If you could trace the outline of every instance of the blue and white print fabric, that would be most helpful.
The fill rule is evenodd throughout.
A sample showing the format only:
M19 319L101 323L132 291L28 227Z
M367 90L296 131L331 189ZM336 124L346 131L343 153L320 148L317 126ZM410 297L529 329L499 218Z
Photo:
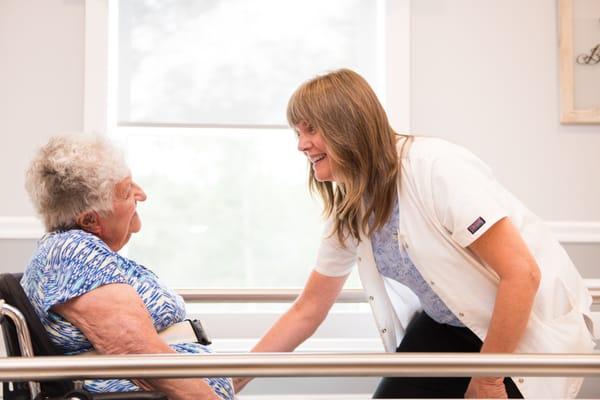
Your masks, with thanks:
M430 287L416 267L405 250L400 248L397 238L397 233L399 226L399 205L396 198L393 212L391 216L382 228L374 232L371 242L374 256L378 270L382 275L397 281L413 291L419 299L424 312L437 322L458 327L465 327L460 321Z
M75 229L61 232L53 232L46 235L39 241L37 250L25 271L21 283L34 308L53 343L67 354L78 354L89 350L93 347L81 331L52 310L53 306L64 303L106 284L115 283L124 283L133 287L141 298L148 310L157 332L185 319L185 305L183 299L173 291L161 283L156 275L143 266L112 251L101 239L84 231ZM87 380L84 387L91 392L130 391L141 390L130 380ZM204 380L225 400L235 399L230 378L208 378ZM212 352L208 347L195 343L171 345L177 353L194 354L202 354Z

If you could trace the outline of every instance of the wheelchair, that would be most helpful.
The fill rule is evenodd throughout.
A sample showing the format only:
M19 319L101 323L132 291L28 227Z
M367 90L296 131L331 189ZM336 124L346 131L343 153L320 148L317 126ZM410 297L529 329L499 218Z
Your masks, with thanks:
M21 274L15 274L6 273L0 275L0 299L4 300L0 312L0 321L7 357L58 356L65 355L50 340L39 318L20 284ZM84 389L82 381L61 380L50 380L38 382L2 382L3 400L46 400L70 399L93 400L167 400L167 396L160 392L142 391L130 392L92 393Z

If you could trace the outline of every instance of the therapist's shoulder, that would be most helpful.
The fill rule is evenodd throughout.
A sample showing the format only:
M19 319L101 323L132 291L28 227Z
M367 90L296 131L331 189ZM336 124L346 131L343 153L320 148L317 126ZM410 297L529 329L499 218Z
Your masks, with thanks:
M420 162L427 162L432 163L440 159L450 159L455 158L459 159L464 158L477 158L471 151L459 145L440 138L423 136L415 136L407 153L406 157L409 161Z
M473 153L466 148L443 139L430 137L415 136L410 148L402 162L402 173L404 177L413 181L415 185L428 187L435 181L439 179L447 180L447 178L453 178L463 176L467 173L482 174L487 177L493 176L493 172L489 166Z

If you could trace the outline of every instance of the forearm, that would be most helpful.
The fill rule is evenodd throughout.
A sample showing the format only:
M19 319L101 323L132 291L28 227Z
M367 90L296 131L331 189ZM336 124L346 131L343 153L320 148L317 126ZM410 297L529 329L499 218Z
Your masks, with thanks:
M320 318L313 316L303 314L295 303L262 337L257 344L253 347L252 352L287 352L292 351L313 334L324 318L324 316ZM233 380L236 393L241 390L253 379L250 377L238 377Z
M135 380L136 384L145 390L163 392L169 399L176 400L189 400L193 399L212 400L220 400L207 382L198 378L191 378L189 379L145 379ZM178 354L169 345L159 340L153 340L149 339L130 343L121 343L116 346L103 349L99 353L110 354Z
M482 346L481 352L488 353L509 353L514 352L526 329L537 290L539 282L535 277L528 277L517 276L513 279L507 278L501 280L497 292L495 305L487 335Z
M508 218L503 218L491 227L478 239L469 246L474 253L498 274L499 283L494 306L487 334L481 349L481 353L511 353L515 351L526 330L541 277L541 272L534 258L519 232L512 224ZM503 377L473 377L464 396L468 398L506 398L507 394L503 381Z
M79 329L92 344L94 348L99 354L112 355L137 354L172 354L177 353L158 336L146 306L133 288L126 284L107 284L73 299L65 303L54 306L53 310ZM163 392L171 399L181 400L188 399L205 399L214 400L219 399L207 383L201 379L150 379L135 381L144 389Z
M317 328L324 320L340 292L348 276L328 277L313 270L303 291L290 308L266 333L252 350L254 352L283 352L292 351L314 333Z
M287 352L292 351L313 334L324 318L324 316L317 316L302 311L297 304L294 304L263 336L251 351L254 352Z
M498 288L495 305L487 335L481 349L481 353L510 353L514 352L526 329L538 285L536 279L502 279ZM503 382L504 376L491 376L487 377L473 377L465 394L465 398L507 398L506 389Z
M253 348L251 352L285 352L292 351L314 333L317 328L325 318L342 288L347 276L329 277L313 271L304 289L299 297L290 308L266 333ZM235 378L234 383L237 392L241 390L252 378Z

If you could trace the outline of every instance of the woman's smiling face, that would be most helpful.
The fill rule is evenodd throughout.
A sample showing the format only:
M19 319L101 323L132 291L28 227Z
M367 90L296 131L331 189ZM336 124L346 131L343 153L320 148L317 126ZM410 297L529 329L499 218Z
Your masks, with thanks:
M334 181L333 173L327 147L322 134L319 129L317 129L305 122L301 122L295 126L298 138L298 150L304 153L311 163L313 170L315 179L320 182L330 181Z

